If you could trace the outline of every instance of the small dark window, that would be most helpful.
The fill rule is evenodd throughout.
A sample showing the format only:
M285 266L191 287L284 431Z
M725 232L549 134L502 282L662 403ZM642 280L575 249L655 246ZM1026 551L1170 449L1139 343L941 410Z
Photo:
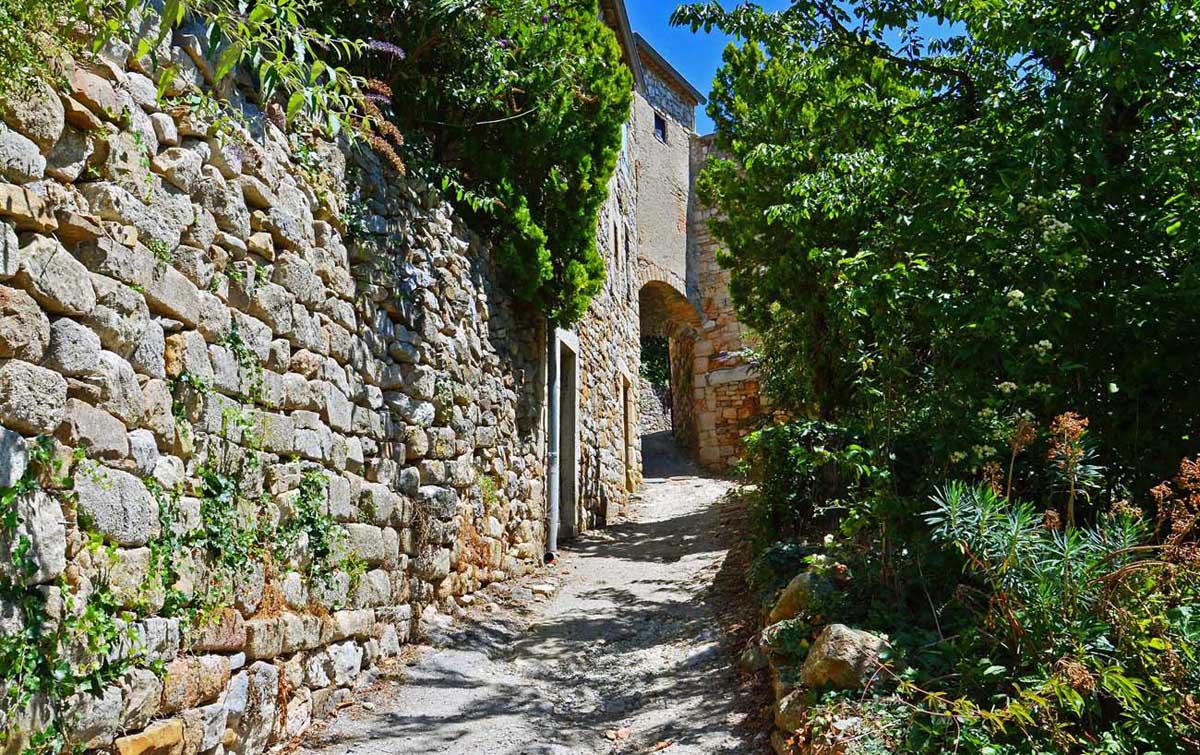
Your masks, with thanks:
M661 141L665 143L667 142L667 124L665 119L662 115L655 113L654 118L654 132L656 137Z

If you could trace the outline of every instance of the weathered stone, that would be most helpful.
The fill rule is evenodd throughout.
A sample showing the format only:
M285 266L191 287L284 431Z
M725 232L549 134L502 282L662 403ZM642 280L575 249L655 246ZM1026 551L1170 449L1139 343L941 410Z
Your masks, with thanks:
M380 528L366 524L352 523L345 526L348 537L348 545L352 553L369 564L374 565L381 564L384 560L386 553Z
M33 141L43 153L47 153L59 139L65 124L64 110L58 95L47 83L34 79L28 88L0 103L0 115L7 124Z
M104 687L99 695L83 692L78 693L67 700L63 717L68 743L84 749L97 749L111 745L119 729L123 704L121 688L117 686Z
M0 361L0 423L10 429L28 435L47 434L53 432L61 421L67 398L67 382L55 372L18 360Z
M115 123L120 121L125 111L123 103L110 83L101 77L82 68L75 67L70 75L71 96L90 110L96 116Z
M153 432L147 429L139 429L129 432L128 437L130 452L130 458L133 462L135 471L143 477L148 477L154 474L160 459L156 440ZM171 489L171 485L166 489Z
M193 707L215 700L225 688L230 679L229 660L226 656L208 655L197 657L180 657L168 664L163 679L162 712L169 713Z
M123 693L124 704L121 719L121 728L125 730L135 730L143 728L160 713L163 684L158 675L149 669L134 668L125 673L120 682Z
M93 242L79 245L80 258L92 272L108 276L131 286L145 286L156 263L152 253L143 246L126 245L109 238L100 238Z
M113 352L102 351L100 355L100 368L97 374L85 380L98 389L98 398L97 405L120 419L128 427L138 427L143 417L144 407L144 397L139 386L136 374L129 363Z
M25 183L41 179L46 169L46 160L36 143L25 136L0 123L0 174L7 180L19 183Z
M275 192L276 200L273 206L266 213L264 223L266 230L270 231L277 244L285 248L302 249L312 246L314 239L312 212L307 198L303 192L292 183L285 181L278 185Z
M185 373L207 384L212 382L214 375L208 348L202 336L196 330L175 334L166 340L165 357L166 374L173 378L177 378Z
M810 572L802 572L791 580L781 592L768 617L767 623L771 624L796 617L815 608L821 596L828 593L831 588L827 580Z
M118 755L182 755L183 741L183 726L179 718L156 722L139 733L116 739L115 744Z
M66 250L58 240L52 237L38 236L21 250L21 266L16 279L45 309L55 313L74 315L84 315L90 313L96 304L96 296L88 269Z
M20 252L19 239L12 224L4 221L0 221L0 280L7 280L16 275L20 267Z
M109 413L71 397L67 402L63 420L57 432L57 437L67 446L82 448L93 458L116 460L124 458L130 454L126 427L121 421Z
M173 187L168 186L153 192L144 201L117 184L109 181L97 181L80 184L78 188L88 202L92 212L104 219L134 226L147 243L152 242L173 249L179 245L183 231L194 222L195 214L188 196Z
M134 646L139 655L148 662L156 662L169 663L177 657L180 645L180 632L178 619L152 617L143 620L134 625Z
M0 216L6 217L20 230L47 233L57 230L58 222L50 206L42 199L25 188L7 183L0 183Z
M128 473L83 462L76 471L74 489L76 493L78 510L91 527L119 546L143 546L158 532L158 505L139 479Z
M199 290L193 282L174 268L169 266L154 269L146 286L145 295L151 310L180 321L189 327L196 327L200 314Z
M150 322L150 314L144 298L133 289L111 278L101 275L93 275L92 280L97 296L97 303L95 308L84 320L98 335L105 349L120 355L128 354L139 345Z
M33 299L23 290L0 286L0 359L14 358L37 364L42 361L50 339L50 324L48 319Z
M154 378L166 378L165 359L165 338L163 328L158 322L151 320L148 324L140 340L129 355L130 364L138 374Z
M245 650L249 659L254 660L274 658L282 652L283 638L283 629L278 618L265 618L245 621L246 639Z
M869 632L852 629L840 624L831 624L824 629L813 644L800 671L800 681L811 690L831 687L848 690L861 689L878 671L881 655L889 646L886 640Z
M164 446L169 446L175 437L175 419L173 415L173 398L169 387L163 380L149 380L143 388L145 426L153 432L157 440Z
M331 676L335 685L340 686L346 686L354 681L362 667L363 655L363 648L353 641L348 641L338 644L331 645L328 650L331 662Z
M100 367L101 340L92 330L68 318L60 318L51 323L49 331L49 349L43 364L48 368L67 376L74 377L88 376L96 374Z
M152 161L153 170L173 185L186 193L191 194L201 179L201 169L203 162L203 156L195 150L179 147L174 147L159 153Z
M224 608L200 627L194 645L194 650L198 652L209 652L228 653L241 650L246 643L247 632L244 620L238 611Z
M229 727L241 733L240 752L244 755L259 755L267 746L276 720L280 681L278 668L268 663L260 661L251 665L244 673L246 677L245 691L232 707L227 704L229 708Z
M457 493L454 489L430 485L426 485L419 488L417 492L417 499L420 505L437 518L447 520L451 518L457 510L459 498Z
M27 468L28 458L26 440L20 435L0 426L0 488L12 487L23 477Z
M154 194L159 183L150 171L149 145L139 144L138 138L131 132L122 131L108 135L102 154L103 159L99 167L100 177L117 185L144 201Z
M37 490L18 497L14 503L19 524L10 532L0 531L0 574L6 579L20 584L31 585L45 584L57 578L66 569L66 531L62 509L57 499L43 491ZM16 550L26 544L28 549L18 558Z
M82 176L94 153L94 142L88 135L72 127L67 127L46 158L46 172L48 176L64 183L73 183Z
M141 610L152 614L161 610L165 597L165 590L160 580L151 578L153 574L153 556L149 547L131 549L122 549L107 568L106 579L114 600L125 610Z

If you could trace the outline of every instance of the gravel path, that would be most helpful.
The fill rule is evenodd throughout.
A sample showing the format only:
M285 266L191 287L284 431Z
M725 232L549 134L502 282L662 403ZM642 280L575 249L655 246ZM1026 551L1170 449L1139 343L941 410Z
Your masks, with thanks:
M565 550L558 566L519 587L494 586L527 609L502 608L483 598L481 609L432 640L441 648L420 648L399 681L385 682L358 696L359 702L307 741L301 751L315 755L397 755L401 753L454 753L464 755L528 755L661 752L670 755L759 752L744 730L752 729L737 702L737 675L731 663L735 650L718 617L724 596L713 588L735 530L717 504L732 484L700 476L690 464L681 459L665 433L646 438L647 484L629 520L579 539ZM542 591L561 582L563 588L551 599L534 599L527 587Z

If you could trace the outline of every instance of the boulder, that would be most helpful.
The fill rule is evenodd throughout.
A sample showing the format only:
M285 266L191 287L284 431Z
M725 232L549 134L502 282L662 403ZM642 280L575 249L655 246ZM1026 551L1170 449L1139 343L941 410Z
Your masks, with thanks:
M14 358L33 363L41 363L50 340L50 322L36 302L23 290L0 286L0 359Z
M0 182L0 215L7 217L19 230L46 233L56 231L58 227L58 222L50 205L41 198L21 186Z
M121 679L120 684L124 694L124 706L121 718L121 728L127 730L136 730L144 727L160 712L163 684L159 675L148 669L134 668L125 673Z
M74 183L84 172L94 153L95 148L93 140L85 133L73 127L66 127L61 136L47 156L46 165L47 175L63 183Z
M111 746L119 730L123 704L121 688L115 685L104 688L98 696L87 692L77 693L66 701L63 719L66 731L68 744L84 749L96 749Z
M97 303L95 308L84 320L98 335L105 349L119 355L128 354L140 344L149 325L150 315L148 307L143 296L133 289L112 278L102 275L93 275L92 279L97 295Z
M767 619L768 625L800 616L806 619L821 597L829 592L830 586L826 579L810 572L802 572L793 578L781 592Z
M800 680L807 688L818 689L829 687L846 690L863 689L875 675L880 665L881 655L890 647L885 639L869 632L853 629L841 624L831 624L824 629L813 644L800 671Z

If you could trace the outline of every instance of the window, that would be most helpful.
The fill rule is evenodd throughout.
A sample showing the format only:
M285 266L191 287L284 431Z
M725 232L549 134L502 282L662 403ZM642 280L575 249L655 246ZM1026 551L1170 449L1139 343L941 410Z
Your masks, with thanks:
M657 138L664 143L667 143L667 123L665 119L662 115L655 113L654 118L654 133Z

